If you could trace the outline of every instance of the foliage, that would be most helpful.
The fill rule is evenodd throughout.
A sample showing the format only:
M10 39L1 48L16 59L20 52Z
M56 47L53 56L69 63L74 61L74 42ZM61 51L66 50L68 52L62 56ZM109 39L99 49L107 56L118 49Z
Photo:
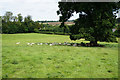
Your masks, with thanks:
M119 23L116 28L116 32L115 30L114 34L116 37L120 37L120 23Z
M35 22L33 21L31 16L29 14L28 16L24 18L24 22L23 19L23 18L21 14L16 15L18 16L13 16L13 13L11 12L6 12L4 16L2 16L2 33L12 34L17 33L21 33L36 32L37 31L38 33L38 31L41 26L38 22Z
M60 28L58 25L54 26L46 24L41 23L40 25L39 21L33 21L31 16L29 15L24 18L23 18L21 14L16 15L18 16L13 16L13 13L11 12L6 12L4 16L2 16L2 32L5 33L9 34L20 33L33 33L33 32L37 33L41 32L39 33L47 33L51 34L49 33L56 34L68 34L70 33L69 26L66 25L67 28ZM40 22L46 22L44 21L42 21ZM51 22L50 21L46 21L47 22ZM54 21L52 21L52 22L56 22Z
M40 33L46 33L59 34L70 34L70 33L69 27L71 27L66 25L67 28L62 27L61 29L59 26L59 25L52 26L52 25L45 24L41 24L42 26L41 31L40 29Z
M63 23L60 25L64 27L64 22L68 20L71 16L72 17L74 12L79 13L79 18L74 21L75 22L75 26L74 24L72 28L71 26L70 33L71 31L70 38L71 40L75 40L83 38L85 38L85 40L89 40L90 42L95 44L96 46L98 40L99 41L108 41L106 42L116 41L116 39L113 34L112 30L114 27L115 26L116 14L120 8L120 2L116 2L108 3L110 2L104 3L94 3L96 2L91 3L87 3L81 2L82 3L74 2L59 2L59 10L57 12L58 16L60 14L63 16L60 16L60 21ZM115 12L114 14L112 13Z
M117 19L117 23L120 24L120 17L118 18Z

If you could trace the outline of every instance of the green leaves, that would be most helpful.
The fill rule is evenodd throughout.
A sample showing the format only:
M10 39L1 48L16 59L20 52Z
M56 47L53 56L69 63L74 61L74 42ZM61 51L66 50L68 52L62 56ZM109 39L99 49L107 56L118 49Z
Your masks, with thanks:
M114 28L115 24L115 19L116 14L113 14L113 11L117 11L116 12L120 9L120 4L119 2L115 2L109 3L110 2L104 3L95 3L94 1L94 3L74 2L68 3L70 2L62 2L60 3L59 1L59 7L58 14L63 16L60 16L60 20L62 23L61 25L63 25L65 21L66 21L71 17L74 12L79 13L79 18L74 21L75 23L75 25L70 28L71 36L70 34L70 39L72 40L76 40L82 38L80 37L87 39L85 40L96 41L116 41L115 37L113 35L112 29Z
M2 18L2 33L12 34L17 33L21 33L32 32L36 32L40 31L38 29L41 27L39 23L33 21L31 16L29 14L28 16L24 18L24 22L23 19L23 18L21 14L16 15L18 16L13 16L13 13L11 12L6 12L4 16Z

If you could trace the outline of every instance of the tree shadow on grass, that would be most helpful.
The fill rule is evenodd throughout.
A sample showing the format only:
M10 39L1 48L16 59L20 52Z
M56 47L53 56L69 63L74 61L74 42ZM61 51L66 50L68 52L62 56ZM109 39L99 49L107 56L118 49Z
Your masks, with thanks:
M104 44L96 44L96 45L89 43L82 43L84 42L78 43L68 43L70 42L59 43L53 42L55 43L34 43L37 45L43 45L56 46L67 46L80 47L110 47L110 48L114 47L118 47L118 45L116 44L106 44L108 43Z
M84 42L78 43L70 43L66 42L62 43L58 43L54 42L56 43L41 43L43 44L53 46L67 46L80 47L105 47L105 45L99 44L94 45L89 43L82 43Z
M64 46L68 46L81 47L105 47L105 45L99 44L94 45L89 43L85 43L81 42L82 43L66 43L66 44L64 43L60 44Z

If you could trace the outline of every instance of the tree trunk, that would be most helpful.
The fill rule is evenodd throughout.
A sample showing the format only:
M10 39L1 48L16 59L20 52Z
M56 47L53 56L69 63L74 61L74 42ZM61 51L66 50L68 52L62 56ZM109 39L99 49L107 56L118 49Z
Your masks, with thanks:
M65 31L66 31L64 27L64 33L65 35Z

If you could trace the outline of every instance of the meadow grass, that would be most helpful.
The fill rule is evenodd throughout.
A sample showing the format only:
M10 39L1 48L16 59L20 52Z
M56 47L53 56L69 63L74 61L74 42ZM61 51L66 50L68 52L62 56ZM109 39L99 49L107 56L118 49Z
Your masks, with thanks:
M99 42L99 44L103 44L106 46L104 47L84 47L64 46L57 46L41 45L37 45L29 46L28 47L27 42L35 42L33 43L42 42L46 43L45 42L49 43L56 42L62 42L60 43L67 42L71 42L69 43L75 42L73 43L90 42L88 41L84 41L84 39L75 41L71 41L69 38L69 36L61 35L40 34L34 33L29 33L27 34L3 34L2 37L2 74L3 78L117 78L118 76L118 43L111 43L103 42ZM15 44L18 42L20 42L19 46Z

